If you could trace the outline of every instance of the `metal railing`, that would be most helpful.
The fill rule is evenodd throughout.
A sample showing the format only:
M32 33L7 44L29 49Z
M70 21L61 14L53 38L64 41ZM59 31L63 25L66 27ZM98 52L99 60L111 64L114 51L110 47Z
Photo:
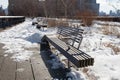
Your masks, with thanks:
M9 27L16 24L20 23L25 21L25 17L23 16L0 16L0 28L4 28Z

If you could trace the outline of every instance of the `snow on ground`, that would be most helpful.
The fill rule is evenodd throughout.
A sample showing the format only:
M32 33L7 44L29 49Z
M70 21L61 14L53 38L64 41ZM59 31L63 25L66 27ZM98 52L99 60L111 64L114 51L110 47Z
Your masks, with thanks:
M34 48L40 46L36 43L39 43L41 39L41 37L45 34L51 34L51 35L56 33L56 30L51 29L43 31L41 31L37 29L35 28L37 27L30 25L32 24L32 20L28 19L30 20L27 19L26 21L15 26L14 26L10 29L6 30L2 32L0 32L0 43L2 43L6 45L2 48L5 49L5 53L6 53L4 56L8 56L6 54L12 54L12 55L11 59L12 57L15 61L19 61L28 60L33 53L33 52L25 49L30 48Z
M99 56L95 57L95 61L94 66L90 67L89 68L88 73L87 71L88 75L92 76L90 75L95 75L93 76L97 78L97 80L120 80L120 76L119 78L120 74L119 71L120 73L120 61L119 63L120 59L120 55L113 55L107 56L103 55L105 56L101 55L97 55Z
M120 80L120 61L120 51L115 49L117 46L117 49L120 48L120 38L116 35L111 34L107 34L107 35L103 32L105 28L104 27L106 26L101 25L101 24L105 24L106 22L96 22L91 26L93 27L83 27L81 26L85 31L83 35L84 38L83 39L80 49L93 57L94 57L95 61L94 66L88 67L86 68L86 72L84 72L84 68L79 71L73 70L69 73L68 72L67 76L72 76L73 80ZM12 58L16 61L19 61L28 60L33 53L32 51L26 50L26 48L32 48L40 46L36 43L39 43L42 36L45 34L55 35L57 30L53 28L49 29L45 29L44 31L36 29L35 26L31 26L32 22L32 20L26 20L26 21L22 23L12 27L13 28L3 31L5 32L0 32L0 43L2 43L6 45L2 48L4 48L6 54L4 55L5 57L9 55L7 54L12 54ZM52 68L54 69L64 64L59 63L59 60L55 59L53 59L48 63L52 63ZM117 27L117 30L116 27L117 26L115 25L120 25L120 23L117 23L109 22L110 25L114 24L114 30L113 27L109 29L112 29L112 31L116 32L116 30L119 36L120 30L119 32L120 27L118 26ZM111 26L107 25L106 27L109 26L109 27ZM20 70L17 71L21 71L21 68ZM101 23L99 24L97 23ZM53 63L54 61L54 65ZM107 23L108 24L108 21Z
M86 77L84 73L80 71L73 71L69 72L66 76L71 76L73 78L68 80L86 80Z
M113 48L114 47L108 46L109 44L114 45L120 49L120 38L116 36L118 35L111 34L105 35L103 32L103 30L105 26L102 25L103 23L103 22L100 23L102 24L98 24L97 22L93 24L92 27L82 27L85 31L83 35L84 38L83 39L80 49L90 55L95 59L94 66L89 66L91 67L84 68L79 71L77 71L73 69L72 70L72 71L67 74L67 76L71 76L72 78L72 80L120 80L120 72L119 74L120 70L120 53L119 49L118 51ZM117 29L119 32L117 33L120 33L119 29L120 29L120 27L117 26L120 25L120 23L114 23L114 28L119 28ZM113 26L110 21L108 26L105 27L111 27L110 25L112 25L113 28ZM59 64L55 64L54 67L57 68L58 68ZM83 71L86 70L85 72ZM104 21L104 25L105 23ZM108 25L108 22L107 23ZM77 47L77 44L76 45ZM54 61L55 63L55 60ZM57 60L56 61L57 63Z
M95 61L94 66L88 67L87 75L89 75L89 79L94 80L120 80L120 72L119 74L120 70L120 51L116 52L112 47L108 46L105 45L112 44L116 45L120 50L120 38L116 38L118 37L110 34L111 35L104 35L102 31L102 27L104 26L100 25L99 25L95 23L92 27L89 28L87 27L84 28L86 34L82 35L84 36L83 41L81 45L81 48L79 48L88 54L94 57ZM107 26L105 27L109 27L111 26ZM115 25L114 28L116 27ZM119 28L120 30L120 27ZM117 54L119 55L116 55Z

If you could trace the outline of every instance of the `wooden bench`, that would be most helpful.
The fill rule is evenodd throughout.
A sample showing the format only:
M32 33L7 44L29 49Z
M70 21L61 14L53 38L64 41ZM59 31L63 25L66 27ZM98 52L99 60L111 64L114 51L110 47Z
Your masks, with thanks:
M59 27L58 30L58 37L54 37L49 35L46 35L42 38L41 43L41 50L44 50L42 49L46 50L50 49L49 43L55 47L55 48L61 52L61 54L62 54L71 62L77 67L79 68L84 67L92 66L94 62L94 59L92 57L80 50L80 45L83 38L82 36L83 30L78 28L68 27Z

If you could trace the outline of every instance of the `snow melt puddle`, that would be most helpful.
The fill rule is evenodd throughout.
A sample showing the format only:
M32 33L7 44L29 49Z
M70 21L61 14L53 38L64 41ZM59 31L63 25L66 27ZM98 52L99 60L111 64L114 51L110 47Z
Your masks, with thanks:
M26 20L26 21L22 23L15 26L8 30L3 31L5 32L0 32L0 43L2 43L6 45L2 48L5 49L5 53L7 53L4 55L5 57L9 55L6 54L12 54L13 54L11 58L15 61L22 61L27 60L32 56L33 52L33 51L26 50L26 48L34 48L40 46L36 43L39 43L43 35L48 34L52 34L52 35L56 33L56 29L52 30L53 29L48 29L45 31L41 31L37 29L36 28L36 27L31 25L32 23L32 21L28 20Z

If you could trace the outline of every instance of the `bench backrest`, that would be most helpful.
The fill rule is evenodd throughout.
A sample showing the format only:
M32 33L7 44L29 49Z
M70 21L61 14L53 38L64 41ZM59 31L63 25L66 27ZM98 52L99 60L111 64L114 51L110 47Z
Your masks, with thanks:
M78 49L80 48L80 43L81 45L82 39L83 39L82 34L84 30L79 28L71 27L58 27L58 32L57 33L59 34L58 38L66 42L66 44L67 44Z

